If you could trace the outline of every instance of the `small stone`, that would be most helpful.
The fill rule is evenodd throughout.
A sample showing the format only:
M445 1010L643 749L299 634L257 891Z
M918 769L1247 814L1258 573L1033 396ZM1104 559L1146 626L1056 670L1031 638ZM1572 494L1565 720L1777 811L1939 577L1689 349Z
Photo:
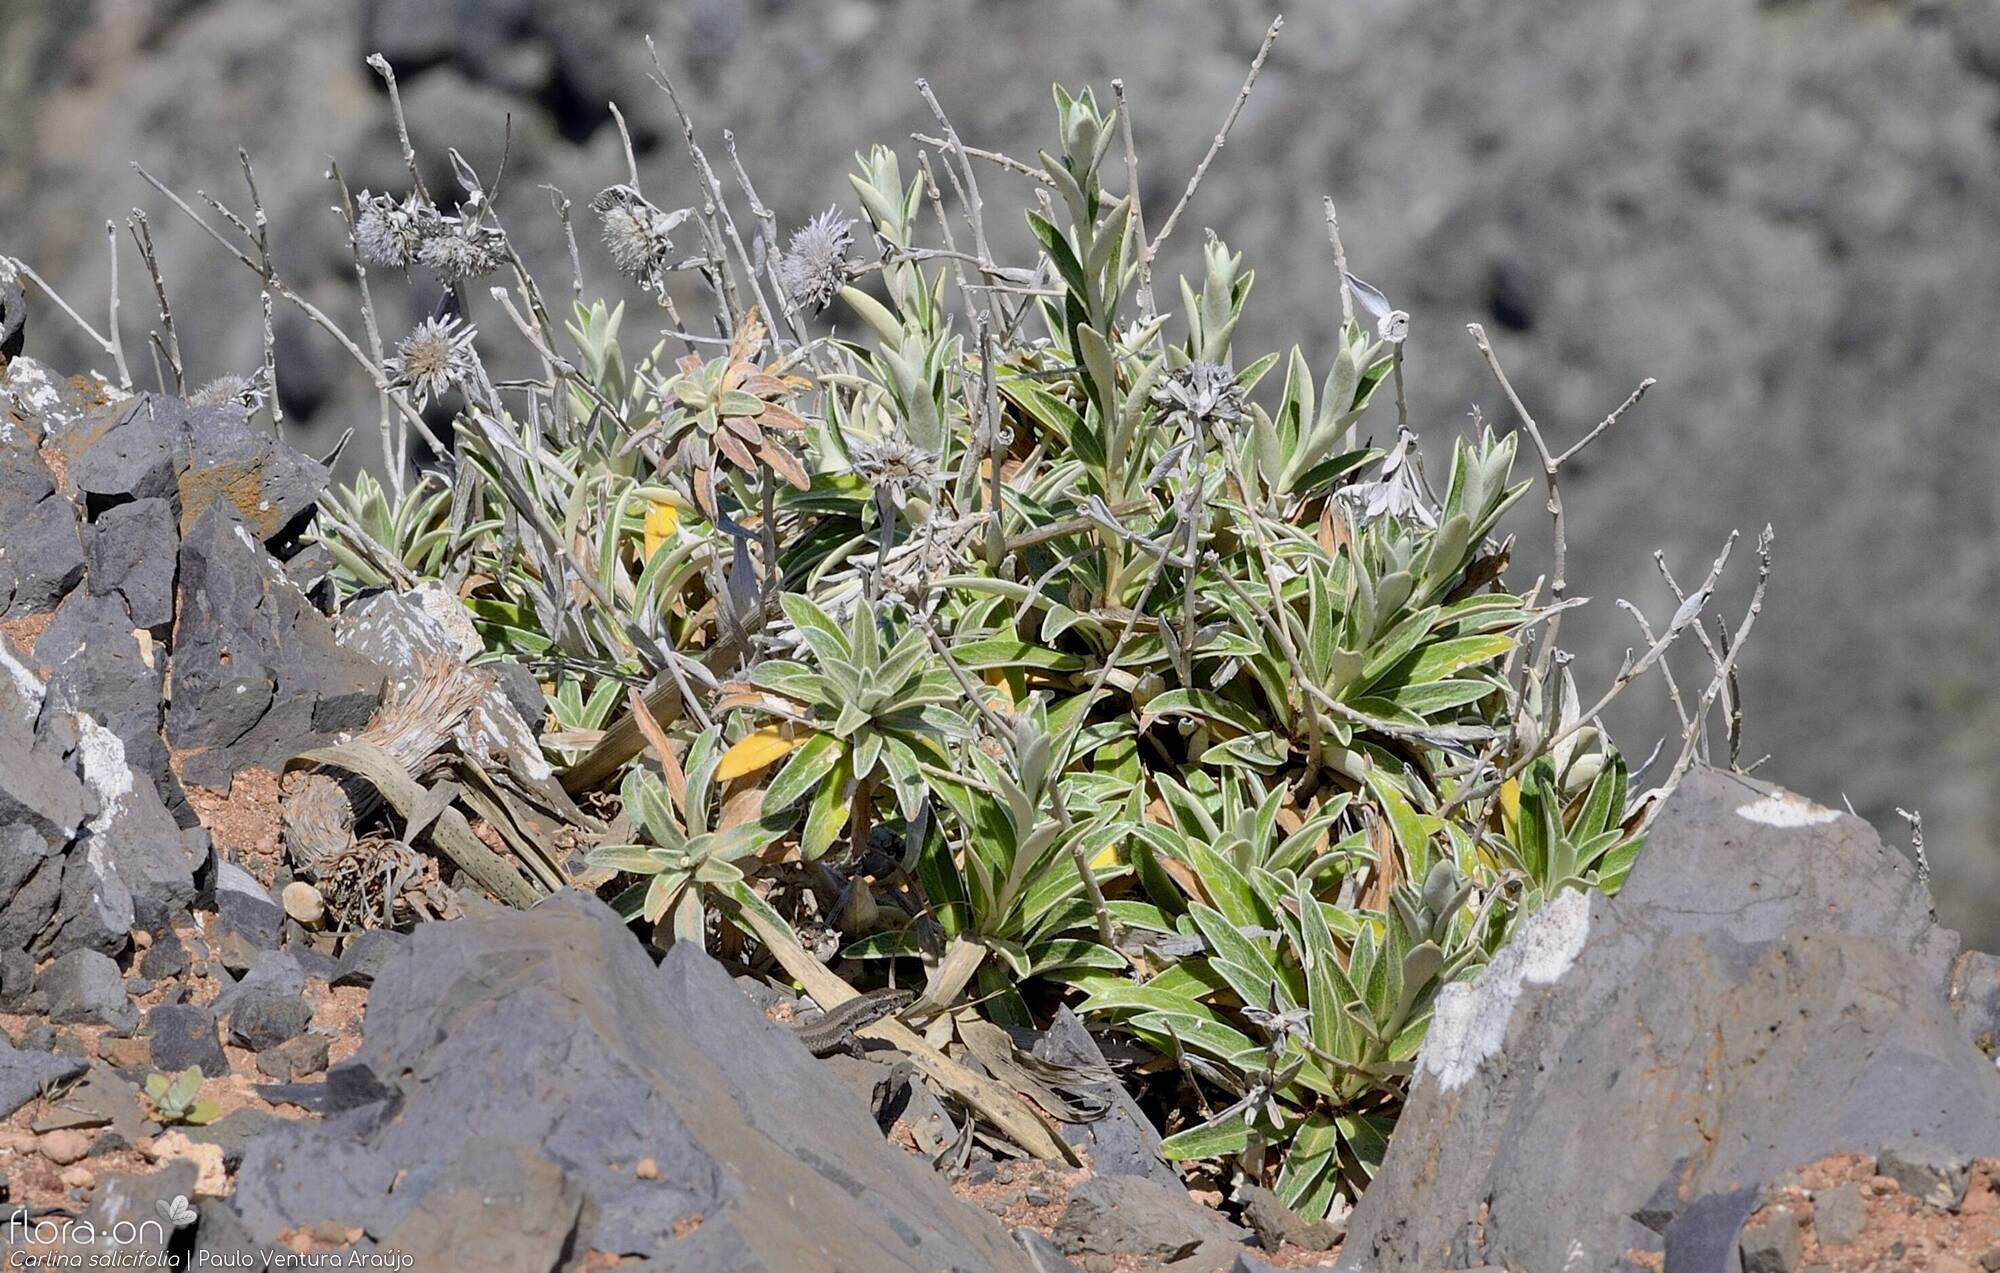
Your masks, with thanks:
M37 998L35 961L25 950L10 948L0 952L0 1011L13 1012L29 1012L45 1007Z
M198 1172L195 1188L196 1194L211 1197L225 1196L229 1191L228 1178L222 1145L194 1141L183 1132L177 1130L155 1138L148 1155L157 1163L181 1159L195 1163Z
M652 1181L660 1179L660 1173L656 1162L651 1156L640 1160L635 1167L635 1178L643 1180Z
M54 1028L45 1022L39 1022L30 1026L15 1042L15 1046L23 1050L46 1052L55 1052L59 1041L58 1035Z
M114 959L94 950L76 949L54 960L37 978L37 987L48 999L50 1021L58 1024L77 1023L105 1025L128 1031L137 1024L138 1014L127 996L123 977Z
M313 1008L300 998L259 990L246 995L238 1001L229 1015L230 1036L249 1050L259 1052L279 1045L302 1034L310 1024Z
M1971 1161L1969 1156L1934 1144L1906 1142L1884 1147L1878 1155L1876 1172L1897 1182L1901 1189L1929 1207L1956 1212L1964 1198L1970 1177Z
M309 882L295 880L285 885L280 896L283 910L292 919L309 928L315 926L324 918L325 912L324 900L319 891Z
M146 1015L145 1028L152 1067L163 1073L175 1074L198 1065L206 1076L213 1077L229 1073L229 1064L221 1043L218 1025L210 1008L193 1004L162 1004L151 1009Z
M1994 1245L1983 1252L1978 1258L1978 1265L1988 1273L2000 1273L2000 1245Z
M140 960L140 973L155 982L175 979L185 974L189 966L188 951L175 932L168 929L152 940Z
M98 1054L101 1059L120 1070L129 1070L149 1067L151 1062L148 1040L137 1038L105 1037L98 1044Z
M324 1071L328 1065L330 1040L323 1035L303 1034L261 1053L256 1063L260 1072L282 1083L294 1082Z
M61 1129L46 1133L39 1138L38 1148L43 1157L58 1165L67 1165L82 1160L89 1152L90 1140L83 1132L73 1129Z
M1842 1245L1854 1242L1865 1229L1867 1221L1866 1205L1856 1184L1849 1182L1822 1193L1814 1202L1814 1228L1818 1241L1823 1245Z
M197 1143L215 1145L222 1150L225 1169L233 1171L239 1168L248 1143L278 1121L278 1117L254 1106L244 1106L213 1123L181 1127L174 1129Z
M1804 1245L1796 1219L1787 1210L1777 1209L1751 1221L1743 1230L1738 1243L1743 1273L1797 1273L1804 1256Z
M341 953L331 985L370 987L382 968L386 966L408 940L400 934L387 929L369 929L350 939Z

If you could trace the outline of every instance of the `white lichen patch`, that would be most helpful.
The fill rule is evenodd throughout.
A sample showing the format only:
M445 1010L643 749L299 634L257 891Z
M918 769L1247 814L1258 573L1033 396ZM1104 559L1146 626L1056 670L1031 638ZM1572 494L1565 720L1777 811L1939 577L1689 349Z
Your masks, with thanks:
M1436 1076L1447 1091L1456 1089L1475 1075L1482 1061L1499 1051L1524 984L1552 984L1568 970L1584 946L1589 932L1590 899L1584 892L1566 889L1525 922L1485 969L1472 982L1455 982L1441 989L1435 1002L1433 1019L1419 1058L1420 1069Z
M39 713L45 697L46 689L40 678L28 667L15 656L8 642L0 639L0 670L4 670L14 686L15 691L26 707L31 720Z
M114 733L87 714L79 713L75 717L79 733L78 751L83 770L83 777L98 799L99 811L87 824L90 831L100 834L111 825L123 808L125 799L132 793L132 773L122 740Z
M1823 824L1838 819L1840 813L1787 791L1778 791L1738 808L1737 815L1748 820L1780 828L1796 828Z

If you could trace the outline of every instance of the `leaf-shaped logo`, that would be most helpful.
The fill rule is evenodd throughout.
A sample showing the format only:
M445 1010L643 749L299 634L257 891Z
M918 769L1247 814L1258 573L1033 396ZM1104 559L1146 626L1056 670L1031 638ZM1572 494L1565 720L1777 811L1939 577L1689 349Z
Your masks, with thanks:
M197 1214L187 1195L177 1195L170 1199L162 1199L155 1202L156 1209L162 1218L176 1229L184 1228L195 1223Z

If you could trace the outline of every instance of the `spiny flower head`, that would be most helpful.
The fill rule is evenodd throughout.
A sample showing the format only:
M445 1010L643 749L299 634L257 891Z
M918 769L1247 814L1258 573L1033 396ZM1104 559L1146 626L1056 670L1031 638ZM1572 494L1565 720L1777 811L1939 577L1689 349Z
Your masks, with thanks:
M792 235L788 250L780 256L777 267L779 282L794 303L817 313L827 308L845 281L848 252L853 244L852 220L840 216L837 209L830 208L814 218Z
M231 374L225 374L212 380L189 394L187 400L190 406L207 407L235 404L253 412L262 405L265 396L260 377L247 377Z
M1213 426L1225 426L1239 422L1247 416L1247 398L1231 369L1212 362L1195 361L1169 372L1153 392L1153 401L1172 414Z
M848 445L856 474L879 491L885 491L894 505L900 509L912 494L927 498L943 484L944 474L937 457L900 434L889 434L879 438L852 438Z
M492 273L504 260L505 234L496 227L479 222L440 214L435 222L428 225L414 253L415 260L438 277L447 286Z
M649 202L632 187L620 184L606 188L590 204L599 216L604 240L618 270L637 281L649 291L663 288L673 244L669 233L691 214L687 208L668 213Z
M407 268L412 261L422 240L436 229L443 217L435 208L413 193L400 202L387 194L377 195L364 190L356 201L356 213L353 231L355 241L365 258L376 264L396 268Z
M409 389L420 410L469 377L473 369L472 343L476 334L476 328L465 325L457 318L430 318L419 324L398 344L397 353L387 360L386 368L394 384Z

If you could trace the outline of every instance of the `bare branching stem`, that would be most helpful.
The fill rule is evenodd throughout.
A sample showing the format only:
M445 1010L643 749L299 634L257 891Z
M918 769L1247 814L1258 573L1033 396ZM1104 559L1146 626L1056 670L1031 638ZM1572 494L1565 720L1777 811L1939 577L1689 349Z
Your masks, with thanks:
M1140 286L1150 292L1152 265L1162 246L1171 236L1181 216L1193 198L1212 163L1224 146L1253 90L1267 58L1283 26L1283 17L1273 19L1250 66L1245 80L1206 152L1156 237L1146 244L1140 256Z
M163 277L159 267L147 219L142 211L133 209L128 220L128 227L153 285L159 319L164 336L163 349L173 380L173 392L180 396L186 392L185 376L178 333Z

